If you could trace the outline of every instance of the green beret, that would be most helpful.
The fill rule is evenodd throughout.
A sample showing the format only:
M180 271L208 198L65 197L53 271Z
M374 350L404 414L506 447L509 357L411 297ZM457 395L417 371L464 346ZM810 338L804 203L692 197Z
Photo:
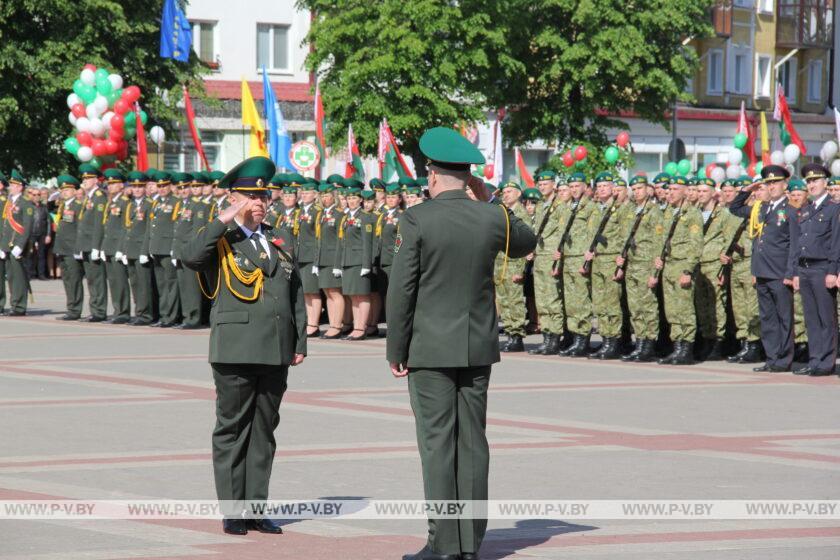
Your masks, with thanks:
M335 189L335 187L333 183L329 182L324 182L319 185L318 189L319 193L332 193Z
M634 186L640 184L648 184L647 176L643 175L635 175L630 179L629 184L630 186Z
M604 171L597 174L595 178L595 184L603 182L615 182L615 177L610 171Z
M807 191L807 187L805 181L798 177L794 177L789 180L788 187L788 192L803 191Z
M224 172L215 170L208 173L208 180L211 185L217 186L218 184L224 176Z
M373 190L369 189L365 189L361 191L361 195L363 200L372 200L375 196L375 194Z
M80 188L80 182L74 177L70 175L59 175L57 178L57 184L60 189L68 188L72 188L76 189Z
M654 177L653 182L654 185L670 184L671 180L670 174L663 172L661 172Z
M393 182L394 183L390 183L385 186L385 192L390 195L399 194L401 190L401 185L400 187L399 183Z
M705 185L714 188L716 187L716 183L713 179L706 177L708 178L701 178L697 179L697 184L700 185Z
M118 183L125 183L125 178L122 172L117 169L112 168L107 170L103 174L107 183L111 184Z
M428 187L428 177L424 176L416 178L416 185L420 187Z
M437 127L425 131L419 141L419 150L434 164L446 168L467 170L471 164L480 165L485 164L485 159L481 152L465 137L451 128L443 127Z
M128 173L127 180L128 184L132 186L145 186L149 179L146 174L140 171L135 170Z
M270 179L274 176L276 169L274 163L269 158L262 156L256 156L247 159L238 164L225 175L219 182L219 187L224 188L228 188L233 191L241 190L244 191L262 191L267 190Z
M686 186L688 185L688 181L686 177L679 175L677 175L673 177L672 176L670 184L674 185Z
M551 180L555 180L557 175L555 171L551 169L546 169L538 172L535 177L535 181Z
M333 174L329 176L328 176L326 180L326 182L333 184L343 184L343 176L339 174Z
M828 184L830 186L840 186L840 176L834 176L829 179Z
M539 190L535 188L526 188L523 193L524 200L537 201L542 200L542 196ZM541 180L547 180L546 178Z
M88 163L84 163L79 166L79 176L83 179L100 177L100 173L98 169L92 165ZM14 175L14 170L11 174Z
M696 186L697 184L697 179L694 177L686 177L686 182L688 186Z
M627 183L624 179L620 178L616 178L614 182L616 186L623 187L627 188Z
M174 186L181 187L189 185L193 179L189 174L181 172L172 172L171 177L171 182Z
M587 179L585 174L581 172L575 172L568 176L568 183L570 184L574 182L581 182L586 183Z
M385 184L381 179L377 178L372 178L369 182L368 184L371 190L384 190L385 186Z
M520 191L521 193L522 189L522 188L517 182L513 181L509 181L502 186L502 190L506 189L507 188L514 188Z

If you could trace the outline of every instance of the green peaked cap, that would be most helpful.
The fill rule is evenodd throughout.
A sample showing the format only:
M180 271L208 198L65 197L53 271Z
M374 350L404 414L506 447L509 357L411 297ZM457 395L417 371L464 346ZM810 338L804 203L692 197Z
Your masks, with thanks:
M263 156L254 156L243 161L230 170L219 182L219 187L223 188L227 188L233 191L238 190L254 191L267 190L269 181L275 174L276 168L271 159Z
M80 188L80 184L79 180L71 175L65 175L59 175L57 178L57 182L58 188L62 189L67 188L72 188L76 189Z
M419 141L419 149L430 161L443 167L467 168L471 164L481 165L485 163L485 158L479 150L467 139L452 128L442 127L437 127L425 131Z

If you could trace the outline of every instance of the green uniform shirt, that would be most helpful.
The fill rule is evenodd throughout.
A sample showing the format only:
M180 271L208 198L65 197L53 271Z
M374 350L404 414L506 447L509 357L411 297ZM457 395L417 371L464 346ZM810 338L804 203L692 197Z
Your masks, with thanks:
M158 198L154 203L149 218L147 228L147 234L149 246L149 255L164 255L169 256L172 250L175 225L183 201L171 194Z
M78 217L82 208L82 203L73 198L61 201L57 209L57 220L55 226L55 235L53 247L54 254L61 256L71 256L75 253L75 248L78 225Z
M82 199L83 205L79 215L75 253L79 253L90 252L94 249L101 249L104 232L103 218L108 197L100 188L96 188L90 195Z
M105 255L112 256L119 250L123 243L126 232L125 221L125 214L132 199L124 195L120 194L107 202L105 208L103 215L104 224L103 237L101 248Z

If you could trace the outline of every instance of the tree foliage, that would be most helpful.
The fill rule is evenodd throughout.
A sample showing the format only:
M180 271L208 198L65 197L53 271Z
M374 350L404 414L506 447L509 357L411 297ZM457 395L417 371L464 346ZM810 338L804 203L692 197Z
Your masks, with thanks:
M139 103L151 117L147 128L155 124L163 126L183 116L175 104L181 97L181 85L188 82L191 92L204 91L199 75L203 68L194 53L187 64L159 58L159 22L163 0L3 0L0 4L0 170L18 166L28 176L46 178L65 170L75 171L78 162L61 148L62 141L74 131L68 120L67 97L84 64L91 63L123 76L126 85L138 85L144 94Z

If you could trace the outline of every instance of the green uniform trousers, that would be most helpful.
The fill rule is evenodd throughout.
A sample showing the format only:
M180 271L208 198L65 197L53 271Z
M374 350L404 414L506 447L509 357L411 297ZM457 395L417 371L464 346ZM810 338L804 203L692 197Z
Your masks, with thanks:
M563 297L568 330L579 335L588 336L591 331L591 325L592 305L590 293L590 277L583 276L578 272L583 263L583 258L579 256L575 257L569 257L563 256Z
M24 257L17 259L7 252L6 265L6 275L8 280L9 292L9 306L11 311L18 313L25 313L27 309L27 299L29 282L24 264Z
M69 255L58 256L66 300L67 315L78 318L82 315L84 292L83 285L84 273L82 263Z
M103 318L107 316L107 286L105 265L102 260L96 261L92 261L90 257L90 253L85 252L83 257L83 261L84 274L87 281L89 298L89 305L91 316L99 318Z
M537 254L533 264L533 279L536 305L541 331L553 334L562 334L565 329L565 316L561 291L562 287L560 278L554 277L551 273L554 262L550 253Z
M159 309L160 321L163 323L174 323L178 318L180 312L179 305L179 297L176 271L169 255L153 255L154 276L159 298Z
M125 318L130 318L131 306L128 272L127 267L120 262L116 261L113 256L108 256L105 264L106 276L115 318L116 317Z
M136 317L151 322L153 318L152 302L153 292L152 263L141 264L138 259L129 259L128 264L129 281L132 295L134 300L135 312Z
M6 260L0 260L0 311L5 310L6 300ZM7 250L7 258L11 258L10 257Z
M733 263L730 276L730 288L733 316L736 327L736 338L754 342L760 341L761 336L757 295L755 287L752 283L752 279L749 260L741 260Z
M723 339L726 334L726 288L718 284L717 274L721 268L721 263L717 261L700 264L695 275L695 306L701 337L705 339Z
M613 280L616 268L615 259L617 255L611 254L607 255L596 255L592 261L591 284L592 293L596 295L592 300L593 313L598 322L598 333L605 338L616 338L621 335L622 325L622 319L621 296L622 288L620 283Z
M468 368L412 369L408 375L410 401L415 418L418 447L421 458L425 500L486 500L488 495L489 448L485 433L486 422L487 394L491 369L490 365ZM429 519L428 544L433 551L442 554L458 554L462 552L477 552L483 540L487 523L486 519Z
M631 323L637 340L654 340L658 337L659 323L658 305L655 290L649 288L647 284L651 269L650 263L635 263L631 261L627 265L625 272L625 284Z
M184 325L197 325L201 324L202 297L196 272L186 268L179 262L176 271L178 283L178 288Z
M508 273L506 278L500 283L496 285L496 292L500 316L501 321L506 333L510 336L525 336L525 327L527 320L527 313L524 295L524 288L523 284L517 284L512 281L511 267L516 267L521 266L521 263L508 263Z
M670 263L666 261L662 276L665 314L670 325L670 335L672 340L693 343L696 335L696 316L694 304L694 293L695 284L694 280L688 288L683 288L678 281L686 266L679 262Z
M288 366L252 364L229 364L211 363L216 390L216 423L212 436L212 448L214 475L218 500L240 502L246 500L267 501L269 482L276 446L274 431L279 423L279 406L287 386ZM242 507L234 503L222 513L227 516L236 515L242 512Z

